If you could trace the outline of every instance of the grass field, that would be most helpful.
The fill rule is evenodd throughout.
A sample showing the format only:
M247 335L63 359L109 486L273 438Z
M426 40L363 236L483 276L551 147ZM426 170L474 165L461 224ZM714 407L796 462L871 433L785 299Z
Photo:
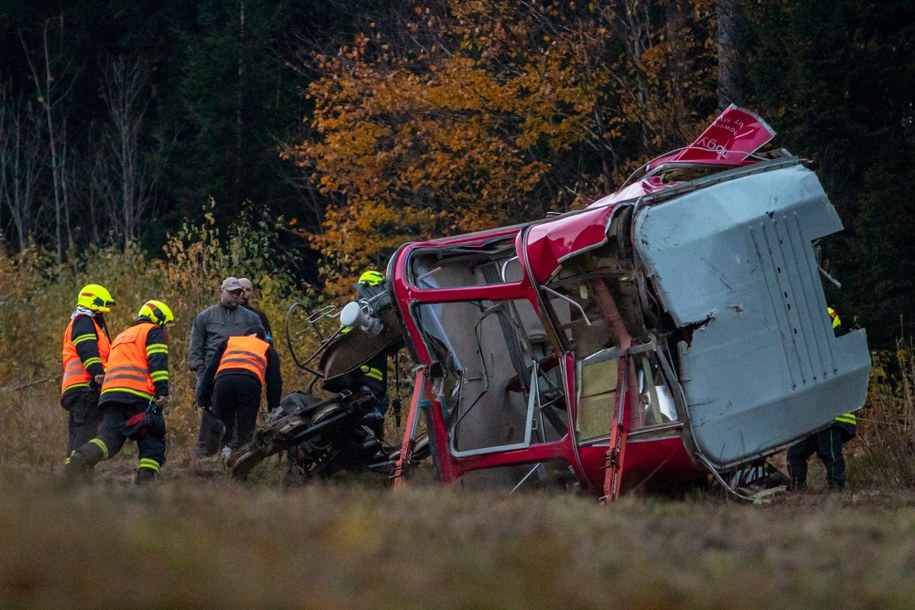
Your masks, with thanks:
M94 484L76 487L65 486L60 476L65 414L56 404L53 387L0 400L0 607L121 607L504 608L553 607L636 608L915 607L915 495L910 488L874 484L859 472L865 458L850 460L850 490L828 494L816 477L808 494L776 494L768 504L750 505L728 500L714 488L693 491L677 499L627 496L611 506L600 507L592 497L572 494L477 492L423 481L396 491L374 476L348 476L334 482L289 486L264 473L243 485L223 476L216 461L196 470L191 467L188 436L179 413L169 462L157 484L140 489L128 484L136 459L132 449L101 465Z

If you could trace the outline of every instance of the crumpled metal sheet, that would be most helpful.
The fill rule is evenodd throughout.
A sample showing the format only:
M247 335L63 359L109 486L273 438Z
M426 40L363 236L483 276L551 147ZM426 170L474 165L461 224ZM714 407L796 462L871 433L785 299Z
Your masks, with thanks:
M764 167L740 177L707 186L673 199L637 209L634 224L635 247L665 309L690 338L677 346L692 438L698 451L715 466L724 467L779 448L827 423L838 414L860 408L865 399L871 361L863 329L837 338L833 332L811 241L841 230L841 222L814 174L798 164L767 171Z

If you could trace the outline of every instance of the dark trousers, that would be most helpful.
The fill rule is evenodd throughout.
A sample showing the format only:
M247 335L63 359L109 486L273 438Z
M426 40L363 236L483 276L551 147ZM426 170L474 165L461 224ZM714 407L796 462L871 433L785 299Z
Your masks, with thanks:
M815 452L826 469L826 478L828 486L835 489L843 489L846 482L846 465L841 445L851 437L839 426L834 424L827 428L811 435L790 447L787 452L787 464L792 486L796 489L805 489L807 485L807 461Z
M201 407L201 420L198 432L198 437L195 449L195 453L197 457L207 456L207 438L210 434L207 409ZM198 374L195 386L195 396L197 396L199 387L202 382L202 376L199 371Z
M97 462L114 456L119 452L127 440L122 431L122 427L125 421L146 409L145 405L127 405L119 403L106 403L101 407L102 413L102 421L96 436L77 450L88 458L90 468ZM138 454L139 461L138 470L148 469L157 472L166 459L166 441L165 436L156 436L144 433L137 438Z
M213 410L215 414L225 425L224 444L230 446L233 450L249 442L253 436L261 398L261 383L255 376L245 374L225 373L215 378L212 398Z
M67 391L61 396L60 405L69 412L68 423L68 442L66 456L68 459L73 451L94 437L102 420L102 413L98 408L99 394L98 388L75 388Z

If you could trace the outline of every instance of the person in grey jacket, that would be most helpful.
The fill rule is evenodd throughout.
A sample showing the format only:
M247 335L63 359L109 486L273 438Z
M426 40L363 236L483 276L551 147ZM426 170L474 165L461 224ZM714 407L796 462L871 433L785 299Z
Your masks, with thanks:
M190 333L187 365L197 376L197 384L199 388L206 365L219 347L231 336L241 336L251 327L263 327L257 313L243 307L239 307L243 286L236 277L227 277L220 286L220 301L199 313L196 317ZM218 440L214 450L214 442L207 442L211 437L219 435L220 422L209 408L202 407L201 423L196 450L197 457L211 455L218 450Z

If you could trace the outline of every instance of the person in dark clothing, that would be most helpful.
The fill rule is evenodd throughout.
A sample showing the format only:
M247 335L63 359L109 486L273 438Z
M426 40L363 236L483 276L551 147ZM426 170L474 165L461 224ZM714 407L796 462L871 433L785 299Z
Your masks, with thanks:
M247 278L240 278L238 280L242 287L242 293L240 297L240 305L248 309L257 314L264 329L266 342L273 344L273 338L270 324L266 314L263 310L253 305L252 301L254 289L253 282Z
M102 414L102 421L96 436L76 449L66 467L68 477L75 478L88 475L99 461L110 458L119 452L127 439L137 441L139 462L134 481L140 485L157 477L166 457L165 422L163 416L169 414L168 341L165 325L175 320L171 310L162 301L150 300L141 307L136 320L116 337L112 345L99 403Z
M104 376L110 350L110 338L104 316L115 302L108 290L99 284L88 284L81 289L78 296L76 310L72 313L63 337L62 356L64 371L62 379L60 404L68 413L68 442L64 464L69 463L72 452L93 437L101 421L101 412L98 407L100 389Z
M196 392L199 392L204 370L219 346L229 337L243 335L249 327L261 325L260 318L251 310L239 306L244 288L236 277L227 277L220 286L220 302L206 309L196 316L189 338L188 366L197 376ZM208 406L199 405L201 409L201 420L195 453L197 457L212 455L219 449L218 443L213 443L212 439L222 434L220 421Z
M787 449L787 466L792 488L796 490L803 490L807 488L807 459L816 453L826 469L827 486L832 489L844 489L846 482L846 465L842 448L843 444L855 437L857 429L856 416L852 413L845 413L834 420L828 428L808 436Z
M282 390L282 382L279 359L275 348L266 342L264 331L260 326L248 328L244 336L229 337L217 348L201 377L197 392L197 403L205 407L212 407L215 414L225 425L224 443L228 449L223 451L223 457L228 458L232 450L250 441L253 434L260 405L262 387L266 389L267 406L269 410L279 406Z
M843 453L843 444L855 437L857 432L857 421L854 413L845 413L835 418L827 428L810 435L790 447L787 451L786 458L791 487L796 490L803 490L807 488L808 460L815 452L826 469L827 486L832 489L844 489L846 482L846 465ZM833 330L837 335L842 334L841 320L834 308L826 307Z

